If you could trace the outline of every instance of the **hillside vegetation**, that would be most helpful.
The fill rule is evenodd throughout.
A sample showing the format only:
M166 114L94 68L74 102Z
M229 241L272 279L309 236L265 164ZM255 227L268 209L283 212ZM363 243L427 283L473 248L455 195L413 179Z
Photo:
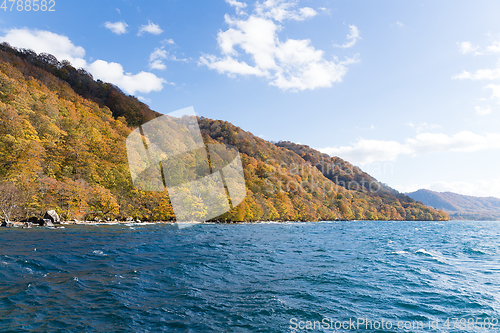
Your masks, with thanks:
M33 215L40 216L45 210L54 209L65 219L118 218L131 217L142 220L173 220L174 216L167 192L146 192L134 188L128 168L125 140L134 127L160 115L133 97L124 95L117 87L93 79L89 73L72 68L68 62L60 63L50 55L37 55L31 51L16 50L3 43L0 52L0 212L3 219L22 219ZM332 158L307 147L286 142L274 143L263 140L225 121L200 117L199 124L206 143L224 143L235 146L240 151L247 189L247 196L243 202L218 218L219 221L244 221L275 220L309 221L343 219L392 220L448 220L447 214L424 205L380 183L364 172L339 158Z

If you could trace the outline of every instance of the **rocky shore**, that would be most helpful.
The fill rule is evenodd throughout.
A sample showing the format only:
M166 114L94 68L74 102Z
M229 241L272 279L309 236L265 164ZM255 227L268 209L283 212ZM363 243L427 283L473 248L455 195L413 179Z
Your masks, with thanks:
M88 221L70 220L72 221L62 221L59 216L55 210L49 210L44 214L43 218L32 217L20 222L4 221L0 223L0 227L4 227L8 228L12 227L31 228L35 226L46 227L52 227L56 228L58 224L59 225L69 225L73 224L78 225L104 224L137 223L144 223L139 220L135 220L129 216L125 221L111 220L103 220L96 218L94 220Z
M198 224L202 222L190 221L185 222L165 221L143 221L129 217L125 220L109 219L103 220L95 217L93 220L73 220L65 221L61 220L58 214L53 210L48 210L42 218L32 217L26 220L18 222L5 221L0 223L0 227L4 227L9 228L13 227L24 228L43 227L56 228L60 228L66 225L105 225L128 224L158 224L163 223L165 224L188 225Z

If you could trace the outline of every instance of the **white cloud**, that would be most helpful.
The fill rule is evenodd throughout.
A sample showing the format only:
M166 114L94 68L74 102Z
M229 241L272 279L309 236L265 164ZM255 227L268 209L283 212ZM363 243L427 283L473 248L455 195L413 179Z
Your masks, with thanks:
M167 67L166 66L161 60L155 60L150 63L150 69L165 70L166 70Z
M491 111L491 107L483 108L479 106L476 106L475 108L476 114L481 116L491 114L492 110Z
M188 59L181 58L177 58L175 54L171 54L167 51L165 50L163 46L159 48L155 48L155 49L151 54L149 59L150 69L164 70L168 67L164 64L164 60L175 61L188 62Z
M162 43L167 44L175 45L175 43L173 39L164 39L162 42Z
M147 25L142 25L139 29L138 36L142 35L144 33L150 33L156 35L158 35L162 33L163 31L158 24L153 23L150 21L149 20Z
M370 163L380 161L394 161L399 155L410 155L415 156L435 152L472 152L489 149L500 149L500 133L488 133L484 135L480 135L467 131L463 131L450 136L440 133L419 133L413 138L406 139L404 143L393 141L372 140L360 139L355 143L350 146L321 148L317 150L333 156L338 156L356 164Z
M129 94L142 93L148 93L152 91L162 91L163 85L168 82L151 73L145 72L141 72L137 74L127 73L120 64L101 60L97 60L90 64L84 59L85 53L84 48L74 45L68 37L47 31L37 30L32 30L26 29L14 29L8 30L5 36L0 38L0 42L7 42L15 47L22 48L28 48L38 53L49 53L55 56L59 61L68 60L75 68L83 68L90 72L94 78L102 80L114 84L124 91Z
M353 46L354 46L358 39L360 39L360 34L359 30L356 26L352 25L349 25L350 31L350 32L347 37L348 40L350 40L342 45L338 45L336 44L333 46L337 47L344 48L349 48Z
M390 25L391 27L396 26L400 28L404 27L405 26L402 22L398 21L394 22L396 23L391 23Z
M7 42L13 46L20 48L30 49L38 53L48 53L53 55L61 61L66 60L70 61L76 68L81 68L86 66L86 62L83 58L85 55L85 49L79 46L75 46L68 37L56 34L48 31L40 30L30 30L26 28L22 29L12 29L8 30L4 37L0 37L0 42Z
M176 58L178 57L174 54L172 54L168 53L167 56L167 60L172 61L184 62L188 62L188 61L192 60L192 58L186 59L188 58Z
M162 48L155 48L155 49L152 54L151 52L150 59L150 68L152 69L165 70L167 66L163 63L163 59L167 59L168 52Z
M325 59L323 51L314 48L309 39L297 40L293 39L279 40L278 33L283 27L277 23L286 20L296 20L300 21L316 15L315 11L309 8L295 9L297 2L288 2L281 0L268 0L261 3L257 3L255 13L249 16L235 18L225 15L225 21L230 27L225 31L218 31L217 40L221 55L203 54L199 60L199 64L232 77L239 75L252 75L265 78L270 85L276 86L283 90L290 90L295 91L325 87L329 87L335 82L340 82L347 71L346 65L356 62L358 58L348 59L342 62L334 59L330 61Z
M409 123L407 125L414 129L417 133L421 133L421 132L426 131L443 128L440 125L431 123L432 124L429 124L426 122L421 123L417 124Z
M209 68L217 70L221 74L227 73L230 77L234 77L236 74L241 75L247 75L266 76L266 73L259 69L255 67L249 65L243 61L238 61L230 57L226 57L222 59L216 57L212 55L205 55L200 58L200 64L207 65Z
M115 23L109 22L105 22L105 27L110 30L114 33L118 35L123 34L127 32L127 28L128 26L125 22L121 21L122 22L113 22Z
M333 156L338 156L356 164L372 163L378 161L393 161L401 154L411 154L413 151L403 144L393 141L370 140L360 139L351 146L334 147L320 148L319 151Z
M232 6L240 8L246 8L248 4L234 0L225 0L226 2L227 3Z
M151 99L141 96L137 96L138 99L144 103L148 104L151 103Z
M500 53L500 41L494 41L491 46L487 46L487 50L492 53Z
M331 10L329 8L323 7L319 7L318 9L323 13L329 15L331 14Z
M481 80L493 80L500 79L500 68L495 68L497 69L480 69L473 73L464 70L463 72L452 77L452 79L457 79L464 80L462 79Z
M457 152L474 152L482 150L500 148L500 133L490 133L483 135L475 134L469 131L462 131L451 136L440 133L420 133L414 138L406 139L406 144L416 155L434 152L446 152L450 151Z
M468 41L464 42L457 42L457 44L459 47L461 53L466 54L475 52L475 54L479 54L480 53L476 52L479 48L479 46L474 46Z
M496 98L497 99L499 104L500 104L500 85L490 84L484 87L492 90L492 94L491 98L494 99Z
M274 0L267 0L262 3L256 2L256 14L261 17L274 20L279 22L283 22L285 20L293 20L302 21L313 17L317 15L317 12L313 9L309 7L304 7L297 10L293 10L296 6L298 1Z
M463 42L457 42L460 52L464 54L468 54L472 53L475 55L485 55L489 54L500 53L500 41L493 41L492 44L486 47L485 51L480 52L478 51L480 47L476 45L477 46L473 45L470 41L467 41Z
M103 60L97 60L88 66L89 72L99 79L106 82L110 82L115 84L129 94L135 94L136 92L143 93L148 93L154 91L161 91L164 83L168 83L162 78L160 78L151 73L142 71L137 74L125 73L123 67L119 64L113 62L109 63Z
M236 8L236 12L238 15L242 15L246 13L242 10L247 7L247 4L243 2L241 2L234 0L225 0L229 5L234 7Z
M488 81L500 80L500 58L497 63L496 68L488 68L480 69L474 72L471 72L464 70L459 74L453 76L452 79L458 79L462 80L466 79L473 80L490 80ZM500 85L496 84L489 84L483 87L486 89L491 89L492 91L491 99L496 99L500 105ZM494 41L491 45L486 47L487 54L496 53L500 53L500 41ZM460 43L463 53L474 52L478 47L472 47L469 42ZM476 113L479 115L485 115L491 113L491 108L483 109L476 105Z

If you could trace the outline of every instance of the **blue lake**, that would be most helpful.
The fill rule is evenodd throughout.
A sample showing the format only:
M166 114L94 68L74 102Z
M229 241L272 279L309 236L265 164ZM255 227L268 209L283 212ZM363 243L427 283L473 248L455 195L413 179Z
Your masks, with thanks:
M67 226L63 229L35 229L0 228L0 332L351 332L499 332L500 326L500 222L376 222L358 221L349 222L233 224L203 224L181 229L166 224L148 225Z

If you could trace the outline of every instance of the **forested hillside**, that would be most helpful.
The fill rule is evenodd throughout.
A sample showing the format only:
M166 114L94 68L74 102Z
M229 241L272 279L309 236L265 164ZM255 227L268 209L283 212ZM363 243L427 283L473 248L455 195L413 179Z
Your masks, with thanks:
M54 209L65 219L118 218L131 217L142 220L172 220L174 216L167 192L145 192L134 188L128 168L125 139L135 127L159 115L133 97L124 95L119 89L109 84L93 80L89 73L72 68L68 62L60 63L51 55L37 55L31 51L16 50L3 43L0 52L0 204L2 219L19 219L42 214L45 210ZM277 143L267 142L225 121L202 118L198 120L206 143L225 143L237 147L241 154L248 194L243 202L216 220L223 221L292 220L310 221L344 219L395 220L448 220L447 214L428 207L381 184L367 174L338 158L332 158L308 147L285 142Z
M59 62L53 55L44 53L38 55L31 50L23 49L16 49L11 47L6 43L1 43L0 50L6 52L2 55L2 59L14 62L19 69L25 74L38 79L43 82L46 80L47 72L52 74L63 81L67 82L76 93L85 98L95 102L100 106L107 106L112 112L114 118L124 116L129 126L137 126L146 122L160 115L153 111L145 104L136 99L134 96L127 96L117 87L112 84L93 79L91 74L82 69L76 69L67 61Z

